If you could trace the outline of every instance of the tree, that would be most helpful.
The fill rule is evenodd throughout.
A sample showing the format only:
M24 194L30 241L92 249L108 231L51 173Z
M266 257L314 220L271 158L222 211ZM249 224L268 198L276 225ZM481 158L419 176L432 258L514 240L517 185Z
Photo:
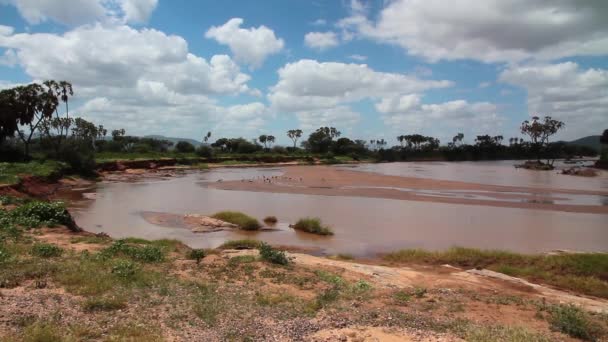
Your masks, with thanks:
M266 135L261 135L258 137L258 141L264 145L264 148L267 148L268 136Z
M205 134L203 138L203 142L206 144L210 138L212 134L209 130L207 133L208 134Z
M452 142L454 146L457 146L461 144L463 140L464 136L464 134L463 133L459 133L453 137Z
M341 134L336 128L332 127L321 127L309 135L308 141L308 146L312 152L327 153L333 141L333 139L339 137Z
M600 138L600 143L605 145L608 144L608 129L605 129L603 132L603 133Z
M537 160L540 164L541 154L544 147L548 146L549 142L549 137L557 133L557 132L566 125L561 121L552 119L550 116L545 116L542 122L538 116L533 116L531 122L527 120L523 122L520 128L522 134L529 136L536 151L537 156Z
M176 151L180 153L190 153L195 151L195 146L189 142L185 141L179 141L175 146Z
M272 145L275 141L275 137L272 135L268 135L267 137L267 141L270 147L271 145L272 147Z
M125 136L125 129L120 129L116 130L113 130L111 133L113 140L119 140L120 138Z
M24 86L20 86L2 91L0 97L0 109L2 116L0 132L1 141L17 132L24 145L25 154L29 156L29 147L34 134L38 129L43 120L51 119L53 115L56 111L60 101L64 101L67 107L67 97L71 92L71 85L67 82L46 81L42 84L34 83ZM29 128L29 133L18 128L25 127Z
M295 150L297 143L298 139L302 136L302 130L298 129L293 129L288 131L287 132L287 136L292 140L294 145L293 146Z

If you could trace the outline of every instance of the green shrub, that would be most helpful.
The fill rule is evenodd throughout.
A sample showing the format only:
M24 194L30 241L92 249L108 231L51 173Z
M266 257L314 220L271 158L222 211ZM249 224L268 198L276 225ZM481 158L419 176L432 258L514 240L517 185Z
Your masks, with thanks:
M134 262L127 260L117 260L112 267L111 273L121 278L128 279L134 277L138 270L138 266Z
M268 261L275 264L284 265L288 265L290 261L289 260L284 251L277 250L265 243L263 241L258 247L260 255L263 260Z
M59 247L55 245L51 244L43 243L37 243L32 246L31 254L35 256L44 258L57 257L61 256L63 254L63 250Z
M35 227L42 225L47 225L52 226L61 224L71 226L73 221L63 202L53 202L33 201L22 205L7 213L8 215L14 223L28 228Z
M189 142L185 141L179 141L175 146L175 150L180 153L191 153L195 151L195 146Z
M243 213L234 211L223 211L215 214L211 217L234 224L245 230L257 230L261 228L261 225L258 220Z
M40 322L36 322L24 328L23 337L23 341L28 342L60 342L64 340L63 336L60 332L60 328L50 323Z
M196 263L199 264L200 262L206 255L205 251L202 249L193 249L188 252L188 258L192 260L196 260Z
M0 244L0 264L9 260L10 260L11 256L9 252Z
M245 249L255 249L259 247L260 245L260 241L256 240L248 239L243 239L239 240L230 240L223 243L219 248L222 249L234 249L238 250Z
M550 316L549 320L552 329L563 333L573 337L588 341L594 341L599 340L604 333L601 327L596 322L592 321L588 314L579 308L573 305L557 305L550 308Z
M152 245L145 245L141 246L139 245L126 243L125 240L116 240L113 244L101 251L102 256L110 257L124 255L134 260L149 263L160 262L164 260L164 253L160 246Z
M334 235L333 231L327 226L322 226L320 218L302 218L297 221L292 227L297 230L319 235Z
M203 145L202 145L197 148L195 153L199 156L205 158L212 158L213 156L213 150L211 147Z

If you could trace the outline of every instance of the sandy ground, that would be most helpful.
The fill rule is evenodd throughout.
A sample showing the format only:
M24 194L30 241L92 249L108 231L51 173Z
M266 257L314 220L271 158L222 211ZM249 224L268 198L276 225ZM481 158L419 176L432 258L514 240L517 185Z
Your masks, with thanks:
M490 185L453 181L408 177L391 176L372 173L339 169L329 166L294 166L285 169L283 176L268 178L245 179L238 181L230 181L211 183L207 186L219 189L267 192L322 195L333 196L351 196L409 200L447 203L548 210L585 213L608 214L608 206L563 204L552 204L547 201L563 199L571 195L585 195L608 196L608 192L563 189L563 190ZM480 195L491 199L450 197L449 191L465 191L471 196ZM425 190L438 191L447 191L447 195L420 193ZM392 188L408 189L408 191L397 190Z

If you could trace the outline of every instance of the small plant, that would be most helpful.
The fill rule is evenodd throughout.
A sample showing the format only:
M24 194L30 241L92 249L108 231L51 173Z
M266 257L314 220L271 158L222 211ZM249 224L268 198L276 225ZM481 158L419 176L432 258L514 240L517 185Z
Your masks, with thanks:
M393 297L397 303L402 304L404 304L410 301L411 299L411 295L408 293L402 290L398 291L393 295Z
M261 228L261 225L258 220L243 213L234 211L224 211L216 213L211 217L231 223L236 225L240 228L244 230L257 230Z
M103 311L112 311L122 309L126 307L126 304L124 298L115 296L109 297L95 297L87 299L83 304L83 309L88 312Z
M427 293L427 289L422 287L416 287L413 292L413 295L417 298L423 298Z
M278 221L278 219L274 216L266 216L263 221L268 225L275 225Z
M289 260L284 251L277 250L267 244L262 242L258 247L260 255L263 260L268 261L275 264L284 265L288 265L290 261Z
M45 258L58 257L62 255L63 251L60 247L52 244L42 243L37 243L32 246L31 254L35 256Z
M107 257L123 255L135 260L148 263L160 262L164 260L164 255L163 251L160 247L153 245L146 245L142 246L125 242L125 240L117 240L110 246L103 250L102 249L101 255Z
M127 260L118 260L112 267L111 273L121 278L128 279L134 277L138 269L137 265L131 261Z
M297 221L296 224L292 225L294 229L306 232L319 235L334 235L333 231L327 226L322 225L320 218L302 218Z
M602 329L596 322L592 321L588 314L579 308L573 305L555 305L549 309L550 313L549 322L553 330L559 331L572 337L588 341L594 341L599 340L601 336L605 333Z
M202 249L193 249L188 252L188 258L192 260L196 260L196 264L200 264L200 262L206 255L205 251Z
M234 249L238 250L247 249L255 249L259 247L260 245L260 241L256 240L248 239L243 239L241 240L233 240L227 241L224 243L218 248L223 249Z
M10 260L11 256L8 251L4 249L4 248L0 243L0 264L4 262L6 262Z

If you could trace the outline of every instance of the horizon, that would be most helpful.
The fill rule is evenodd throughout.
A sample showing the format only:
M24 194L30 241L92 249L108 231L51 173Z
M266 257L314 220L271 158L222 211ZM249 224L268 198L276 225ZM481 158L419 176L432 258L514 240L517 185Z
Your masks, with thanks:
M278 145L291 145L285 131L300 128L306 136L321 126L334 126L350 139L384 139L393 144L397 135L414 133L436 137L444 143L462 131L467 142L482 134L521 137L518 126L533 115L550 116L567 124L554 140L570 141L602 132L608 125L608 35L607 8L600 3L567 1L546 4L496 1L478 4L462 0L445 9L433 2L403 1L337 1L333 2L273 1L254 3L233 0L222 5L194 2L182 6L163 0L90 0L73 3L0 0L0 88L47 79L67 80L75 85L71 112L110 129L125 128L130 136L160 135L200 141L204 132L213 131L213 137L243 137L250 140L264 133L276 136Z

